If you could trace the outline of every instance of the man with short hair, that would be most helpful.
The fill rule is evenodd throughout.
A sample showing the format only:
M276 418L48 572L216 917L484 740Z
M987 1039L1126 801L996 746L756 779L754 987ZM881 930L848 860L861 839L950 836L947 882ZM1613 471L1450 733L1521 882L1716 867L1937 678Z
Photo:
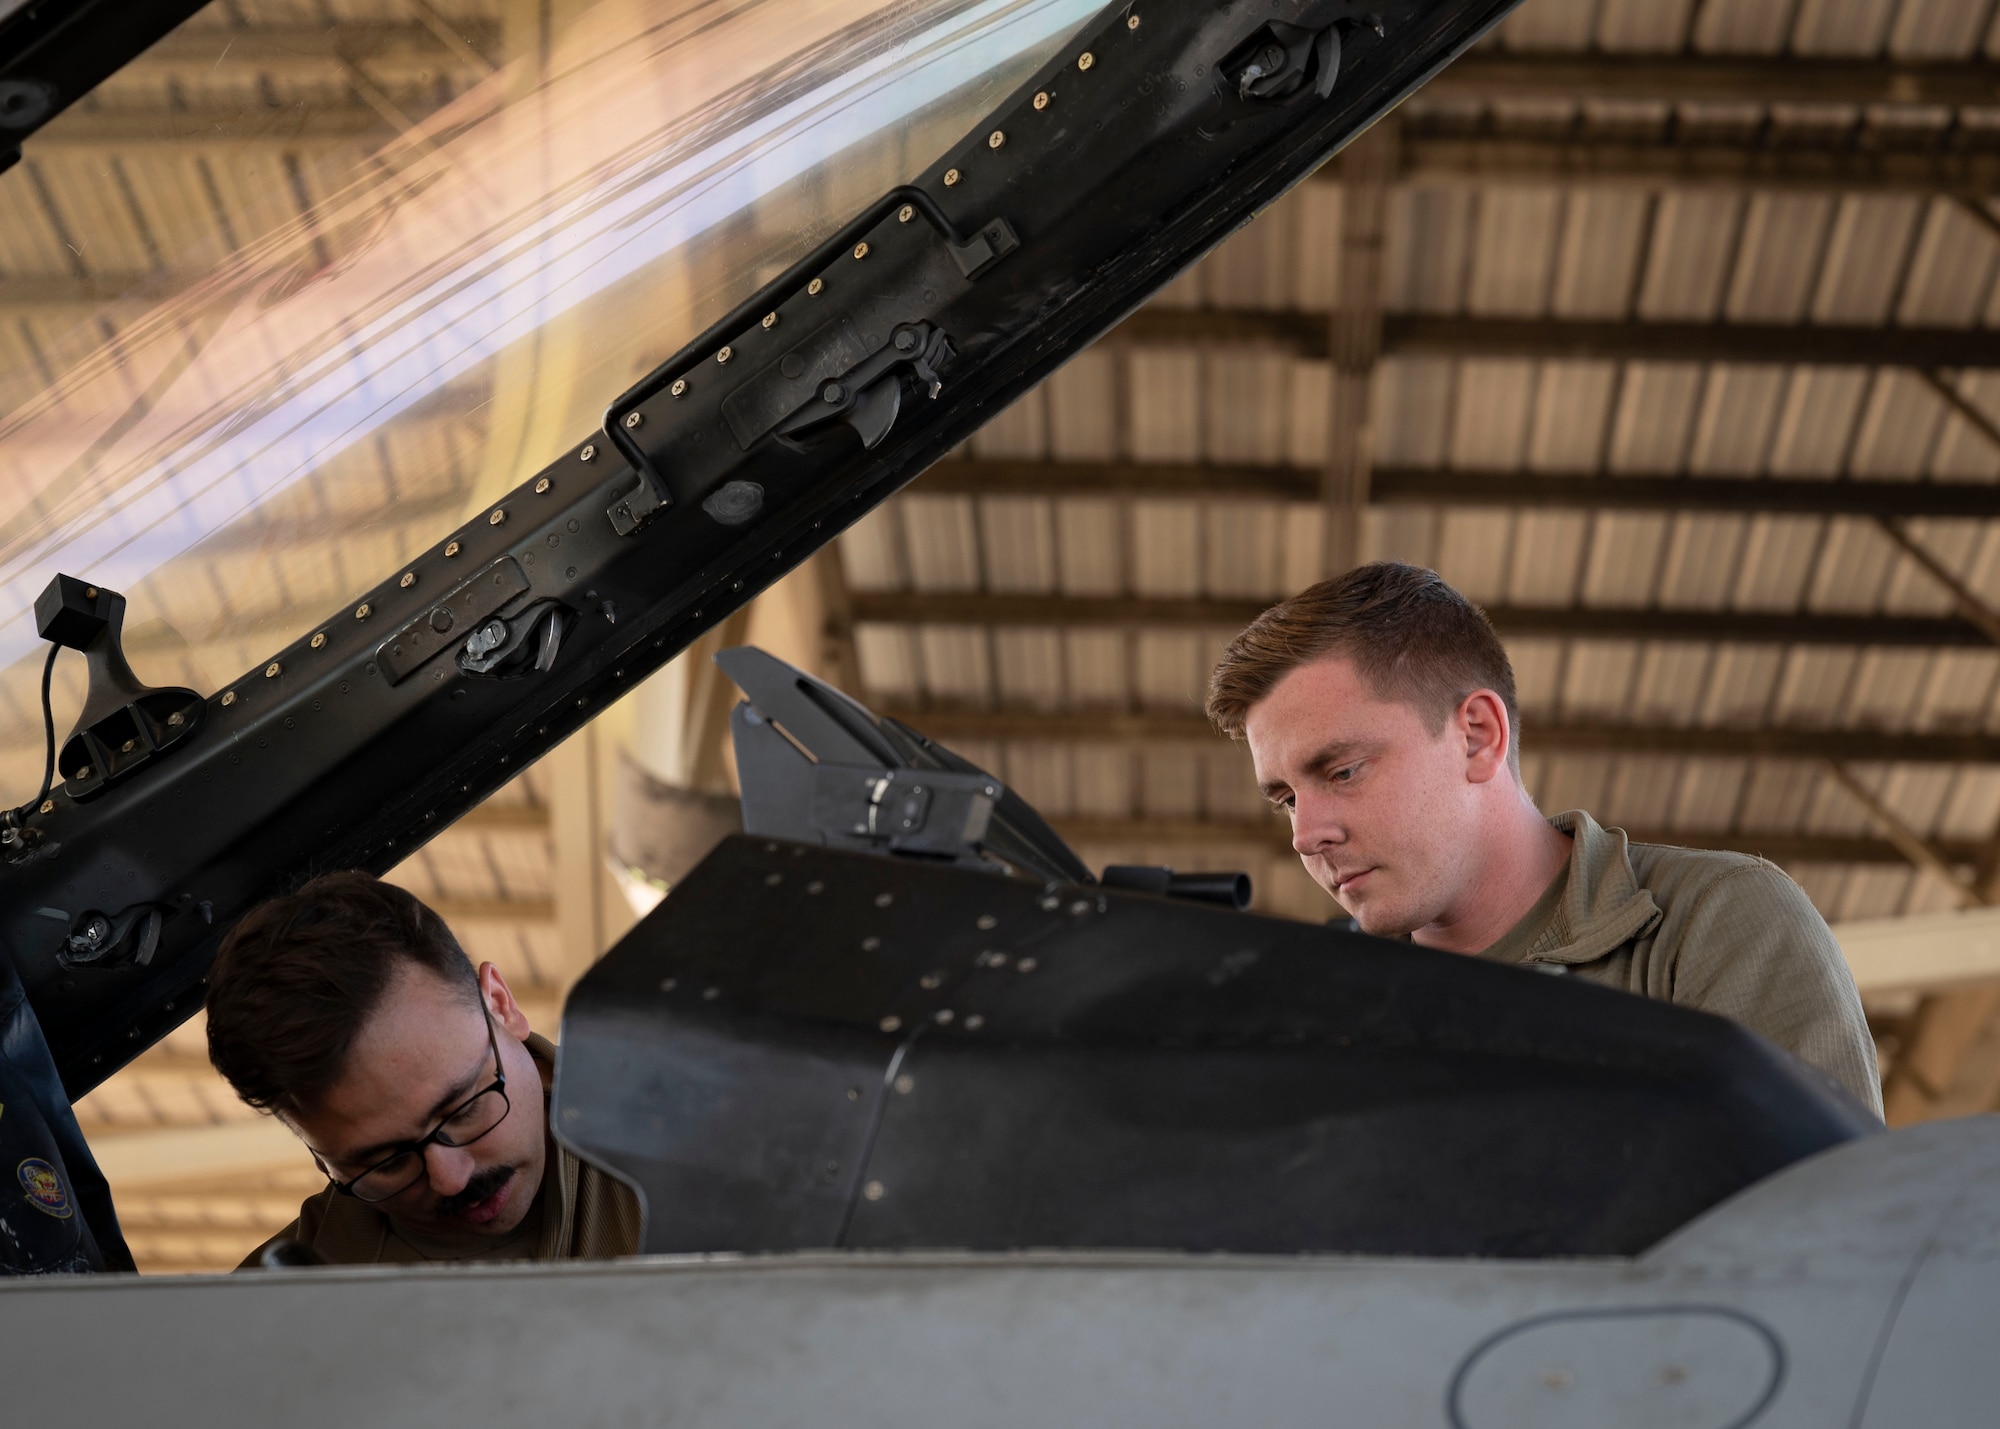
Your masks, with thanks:
M637 1252L641 1212L632 1191L555 1144L548 1127L547 1100L556 1060L554 1046L534 1033L494 964L473 965L439 916L411 894L361 872L317 877L293 894L254 908L224 940L211 973L206 1009L211 1060L245 1102L276 1114L304 1143L331 1184L304 1202L298 1220L273 1239L299 1241L330 1263L355 1264L462 1260L603 1258ZM264 1246L244 1263L259 1264Z
M1514 676L1504 648L1484 614L1433 572L1393 562L1359 567L1270 608L1231 642L1211 677L1206 711L1219 729L1248 743L1261 790L1290 816L1294 846L1309 871L1365 932L1511 964L1532 966L1735 1019L1816 1067L1880 1116L1882 1102L1873 1045L1850 972L1830 931L1799 887L1772 863L1746 855L1634 843L1578 810L1544 818L1521 783Z

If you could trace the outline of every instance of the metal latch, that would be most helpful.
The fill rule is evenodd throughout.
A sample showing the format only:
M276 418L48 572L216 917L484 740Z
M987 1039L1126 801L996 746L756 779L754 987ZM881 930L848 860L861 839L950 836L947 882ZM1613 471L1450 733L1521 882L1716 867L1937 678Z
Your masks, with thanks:
M887 345L846 372L823 381L815 394L776 426L776 437L797 448L809 445L838 425L847 425L859 435L864 449L876 447L889 433L901 411L904 373L915 378L934 400L942 388L940 370L954 354L945 332L926 321L897 325Z
M971 851L985 837L1001 788L987 776L935 770L873 770L859 767L821 764L815 767L810 821L816 833L840 841L860 839L885 845L891 851L956 857Z
M379 647L376 659L391 684L398 684L431 659L465 640L480 625L532 585L515 558L509 556L501 558L448 593L434 607L415 618Z

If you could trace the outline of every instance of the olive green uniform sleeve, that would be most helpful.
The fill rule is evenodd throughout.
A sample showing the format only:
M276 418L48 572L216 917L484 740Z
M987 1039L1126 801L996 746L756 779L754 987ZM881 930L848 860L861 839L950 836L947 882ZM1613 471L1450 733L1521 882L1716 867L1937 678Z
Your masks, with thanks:
M1730 871L1703 891L1677 932L1671 1001L1737 1021L1830 1075L1879 1118L1883 1105L1874 1046L1850 970L1834 936L1800 887L1775 866L1760 861Z

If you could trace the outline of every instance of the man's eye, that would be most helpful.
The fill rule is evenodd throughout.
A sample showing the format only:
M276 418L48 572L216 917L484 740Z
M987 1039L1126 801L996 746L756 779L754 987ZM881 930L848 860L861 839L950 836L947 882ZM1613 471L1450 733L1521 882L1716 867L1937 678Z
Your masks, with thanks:
M1328 777L1333 782L1350 782L1357 772L1359 766L1346 766L1333 770Z

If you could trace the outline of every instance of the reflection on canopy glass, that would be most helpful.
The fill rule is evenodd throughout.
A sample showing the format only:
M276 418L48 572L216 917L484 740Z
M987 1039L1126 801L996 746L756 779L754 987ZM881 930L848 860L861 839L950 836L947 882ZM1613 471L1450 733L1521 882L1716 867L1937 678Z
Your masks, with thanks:
M148 232L152 277L11 375L0 442L0 714L10 732L0 777L30 793L40 771L39 654L31 613L34 596L60 570L128 594L128 648L142 679L212 692L382 578L593 428L610 399L884 191L918 173L1099 7L1076 0L601 0L416 121L375 85L352 84L406 127L364 157L348 183L223 256ZM217 168L189 160L170 140L115 164L128 189L133 165L161 165L144 178L228 217ZM61 662L58 733L82 700L82 661ZM169 57L210 34L227 54L228 32L193 22L162 48ZM0 186L37 181L31 158ZM294 107L305 124L320 100L307 92Z

